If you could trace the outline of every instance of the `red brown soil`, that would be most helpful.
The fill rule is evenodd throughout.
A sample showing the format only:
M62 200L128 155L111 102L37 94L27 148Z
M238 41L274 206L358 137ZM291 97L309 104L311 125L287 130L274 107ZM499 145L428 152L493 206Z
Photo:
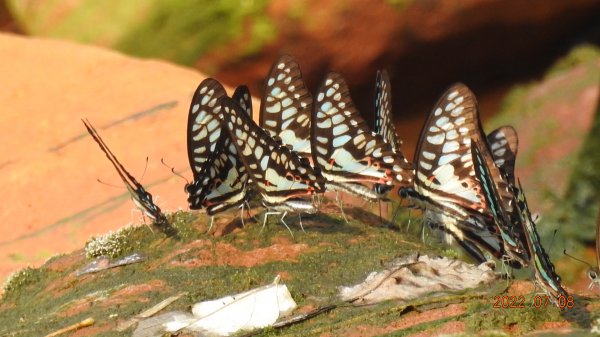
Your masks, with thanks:
M154 280L147 283L135 285L128 286L115 292L110 298L105 301L103 301L101 305L107 308L134 301L138 302L148 302L149 298L140 295L148 292L164 290L166 286L164 280Z
M258 248L246 251L242 251L230 244L226 243L218 243L215 245L211 242L207 240L197 240L153 263L150 268L154 268L163 264L169 263L175 266L183 266L192 268L200 266L215 265L222 265L247 267L259 265L276 261L295 261L300 254L308 250L308 245L304 244L276 243L264 248Z
M449 317L457 316L467 311L461 304L452 304L446 307L430 310L422 313L414 312L406 314L399 320L391 323L384 327L364 325L355 326L340 335L352 337L367 337L383 335L395 331L410 328L423 323L433 322L439 320ZM441 327L433 329L433 331L425 331L417 333L415 336L435 336L447 331L446 328L452 329L453 332L464 332L464 323L460 322L448 322Z

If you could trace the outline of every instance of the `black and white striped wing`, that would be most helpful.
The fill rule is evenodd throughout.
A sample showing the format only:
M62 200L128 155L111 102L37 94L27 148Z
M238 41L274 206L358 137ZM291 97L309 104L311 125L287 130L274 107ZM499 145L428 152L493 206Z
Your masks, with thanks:
M435 105L422 130L416 153L416 171L415 186L418 193L443 205L451 214L460 218L465 218L469 215L459 210L463 210L490 215L487 204L474 170L473 159L471 152L471 139L483 144L481 151L488 166L502 198L509 204L512 199L512 195L508 190L508 186L493 161L484 139L483 130L480 124L476 99L472 92L464 84L455 84L446 91Z
M505 176L508 182L515 186L515 176L514 174L516 157L518 148L518 139L516 131L512 126L503 126L487 134L487 139L495 164Z
M235 147L231 141L227 132L222 130L222 124L223 116L219 102L223 97L227 97L224 89L219 82L213 79L206 79L200 84L193 97L188 118L188 155L194 176L194 181L185 188L188 193L188 201L190 209L200 209L205 208L210 215L241 205L245 199L248 176L246 169L240 160ZM244 87L236 89L234 95L240 105L250 102L249 94ZM251 105L245 105L245 111L251 110Z
M392 146L383 140L381 136L371 131L353 104L347 85L343 78L338 73L330 73L325 79L318 92L313 112L312 125L312 153L314 165L320 168L326 179L337 183L354 182L363 182L392 185L394 181L402 185L411 185L413 176L412 165L408 163L401 153L393 151Z
M393 122L391 100L391 85L387 71L383 70L384 71L378 71L376 80L375 95L375 116L374 129L375 133L379 134L389 143L390 143L394 151L399 152L400 150L401 141L397 133Z
M325 185L324 180L317 170L313 169L307 159L301 157L295 152L283 145L277 143L266 131L261 128L230 99L224 98L222 103L226 126L231 138L234 139L234 143L238 153L252 180L256 185L268 204L280 204L291 198L311 195L324 192Z
M187 126L187 147L189 163L194 176L194 180L198 180L203 165L215 151L217 147L217 141L220 137L221 133L221 122L219 118L220 107L217 103L220 98L227 95L222 85L215 79L209 78L202 81L194 93L189 110Z
M236 88L232 96L232 98L252 119L253 115L252 100L248 87L244 85L241 85Z
M271 137L278 137L283 144L292 146L294 151L304 155L310 155L310 121L313 99L304 82L298 63L290 56L285 55L278 59L271 68L261 103L259 118L259 123L262 128L268 131Z

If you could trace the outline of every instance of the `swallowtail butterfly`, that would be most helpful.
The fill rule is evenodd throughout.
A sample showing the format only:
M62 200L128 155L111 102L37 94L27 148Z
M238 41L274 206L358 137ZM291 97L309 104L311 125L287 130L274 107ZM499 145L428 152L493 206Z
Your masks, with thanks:
M316 209L311 201L305 198L316 193L323 193L325 188L325 181L318 171L312 168L308 160L286 146L278 143L267 132L261 128L230 99L223 97L221 101L224 117L224 123L243 163L249 173L250 177L263 199L263 204L267 209L283 213L282 220L286 213L291 211L296 212L315 213Z
M501 172L495 164L486 143L478 114L476 99L471 91L463 84L456 84L446 91L435 105L422 130L416 152L416 169L414 189L401 189L401 195L406 195L416 204L425 210L425 215L429 223L439 227L455 238L478 262L485 259L478 246L484 248L498 258L506 255L499 231L493 220L479 181L476 177L471 149L472 139L486 145L481 149L485 161L490 171L491 178L498 191L503 209L511 215L513 211L514 196ZM503 223L503 232L512 232L512 223ZM523 248L517 244L517 256L523 253Z
M143 187L122 165L104 142L90 122L82 119L82 120L88 132L96 142L117 171L120 177L126 186L136 207L145 215L152 219L155 225L168 235L176 235L176 230L171 226L159 207L153 201L152 195L148 192Z
M506 211L500 199L499 194L488 165L490 161L486 162L482 151L483 145L472 139L471 143L474 166L477 179L481 182L482 192L485 198L487 206L499 231L508 259L518 261L521 266L527 266L529 263L529 253L523 241L523 226L520 215L513 216Z
M380 200L383 196L375 191L363 185L363 183L389 185L396 183L405 186L411 184L413 176L412 165L408 163L402 154L393 150L391 144L387 143L381 136L371 131L352 102L347 85L343 78L337 73L330 73L324 81L319 90L313 111L311 140L313 161L314 165L320 168L328 183L329 188L341 190L355 194L372 201Z
M291 146L293 150L304 156L310 157L310 122L313 99L304 82L298 63L290 56L285 55L278 59L271 68L261 102L259 121L260 126L276 139L280 139L283 144Z
M518 189L514 189L517 196L517 209L519 210L524 228L525 240L531 253L530 256L530 263L534 270L534 275L536 282L543 290L547 294L549 298L555 305L559 305L560 297L566 301L568 294L561 285L561 279L556 273L554 266L545 251L542 245L533 220L520 182L518 182Z
M236 147L230 139L228 133L222 130L222 124L223 116L219 99L227 96L225 90L219 82L210 78L201 82L193 97L189 111L187 131L188 157L194 176L194 183L186 185L185 189L188 194L188 201L191 209L197 209L206 208L207 214L212 215L243 204L246 199L246 187L248 183L248 174L237 153ZM246 87L238 87L233 96L244 112L251 114L251 99Z

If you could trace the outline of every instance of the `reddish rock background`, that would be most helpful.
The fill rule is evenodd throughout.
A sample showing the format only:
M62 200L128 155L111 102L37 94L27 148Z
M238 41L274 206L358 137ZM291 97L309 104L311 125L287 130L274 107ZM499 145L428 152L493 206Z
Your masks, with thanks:
M172 175L160 162L161 157L189 177L186 153L185 127L189 102L196 86L205 77L196 71L153 60L138 60L107 50L66 42L22 37L14 35L0 34L0 71L3 75L3 85L0 91L1 121L0 144L3 156L0 166L0 193L5 201L1 209L3 223L0 227L0 278L4 279L9 273L29 264L38 265L52 255L80 248L90 235L101 234L139 220L139 213L132 213L133 204L114 169L86 131L80 119L88 118L123 165L149 189L163 209L172 210L187 206L182 180ZM97 178L120 187L111 187L96 182ZM147 156L149 160L145 170Z

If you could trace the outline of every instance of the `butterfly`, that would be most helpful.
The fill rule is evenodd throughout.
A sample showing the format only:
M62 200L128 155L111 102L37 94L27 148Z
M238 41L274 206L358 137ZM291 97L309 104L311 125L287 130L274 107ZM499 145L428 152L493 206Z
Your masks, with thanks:
M558 306L563 306L559 304L561 300L566 301L568 294L561 284L561 279L556 273L554 266L545 251L542 245L533 220L520 182L518 182L518 188L514 189L517 196L517 207L521 215L521 219L524 227L524 232L527 245L530 252L530 263L533 267L535 280L536 282L548 296L551 302Z
M507 257L517 261L522 266L528 266L529 254L530 253L524 243L524 237L522 220L520 214L516 214L516 218L511 214L507 212L500 199L497 185L494 180L488 165L497 165L498 162L502 162L500 157L497 157L495 163L490 161L486 162L482 149L485 145L476 140L472 140L471 144L471 148L476 177L480 181L482 188L482 192L486 201L487 206L499 231L505 249L508 254Z
M152 219L155 225L168 235L175 236L177 232L176 229L171 226L159 207L154 202L151 194L145 190L143 186L126 170L110 150L89 121L82 119L82 120L88 132L99 146L109 160L113 165L127 188L136 207L145 215Z
M310 122L313 99L304 82L298 63L290 56L284 55L274 63L269 73L261 103L259 114L259 125L268 132L270 136L280 140L283 144L291 146L293 150L306 157L310 157Z
M498 190L501 205L506 212L513 214L514 199L507 182L496 165L487 145L478 115L476 98L464 84L455 84L447 90L437 102L422 129L416 152L416 168L414 189L400 189L401 196L406 196L417 205L424 209L427 221L435 227L439 227L452 237L473 257L478 261L483 262L485 258L479 247L483 248L498 258L506 257L508 248L511 249L508 257L518 262L522 260L525 249L518 241L514 247L506 247L501 235L512 230L512 223L501 223L501 231L493 220L490 210L483 193L481 184L476 178L471 150L472 139L486 145L482 147L483 159L489 168L491 179Z
M229 134L222 129L223 112L218 100L227 95L223 87L217 80L210 78L201 82L193 96L189 111L187 129L188 158L194 175L194 183L186 184L185 189L188 194L188 201L191 209L197 209L206 208L207 214L211 215L245 204L247 197L248 174L237 153L237 149L229 137ZM233 95L234 100L246 114L252 114L251 98L246 86L242 86L237 88Z
M392 149L392 145L388 143L378 134L371 131L355 107L350 96L348 86L342 77L336 73L330 73L325 79L318 92L312 117L312 126L311 141L313 162L315 166L320 168L327 181L328 188L334 190L340 190L360 196L368 200L375 201L383 198L382 194L362 184L366 183L371 184L391 185L395 183L406 186L412 183L413 174L412 165L406 161L401 152L396 152Z
M319 171L313 168L307 159L300 156L288 147L279 143L270 136L268 132L259 127L237 104L227 97L223 97L220 102L224 116L224 124L237 150L239 156L262 198L263 205L269 210L283 213L282 221L287 228L283 219L288 212L296 212L315 213L316 209L313 203L304 197L325 192L325 182ZM272 213L266 212L263 227L268 215Z

